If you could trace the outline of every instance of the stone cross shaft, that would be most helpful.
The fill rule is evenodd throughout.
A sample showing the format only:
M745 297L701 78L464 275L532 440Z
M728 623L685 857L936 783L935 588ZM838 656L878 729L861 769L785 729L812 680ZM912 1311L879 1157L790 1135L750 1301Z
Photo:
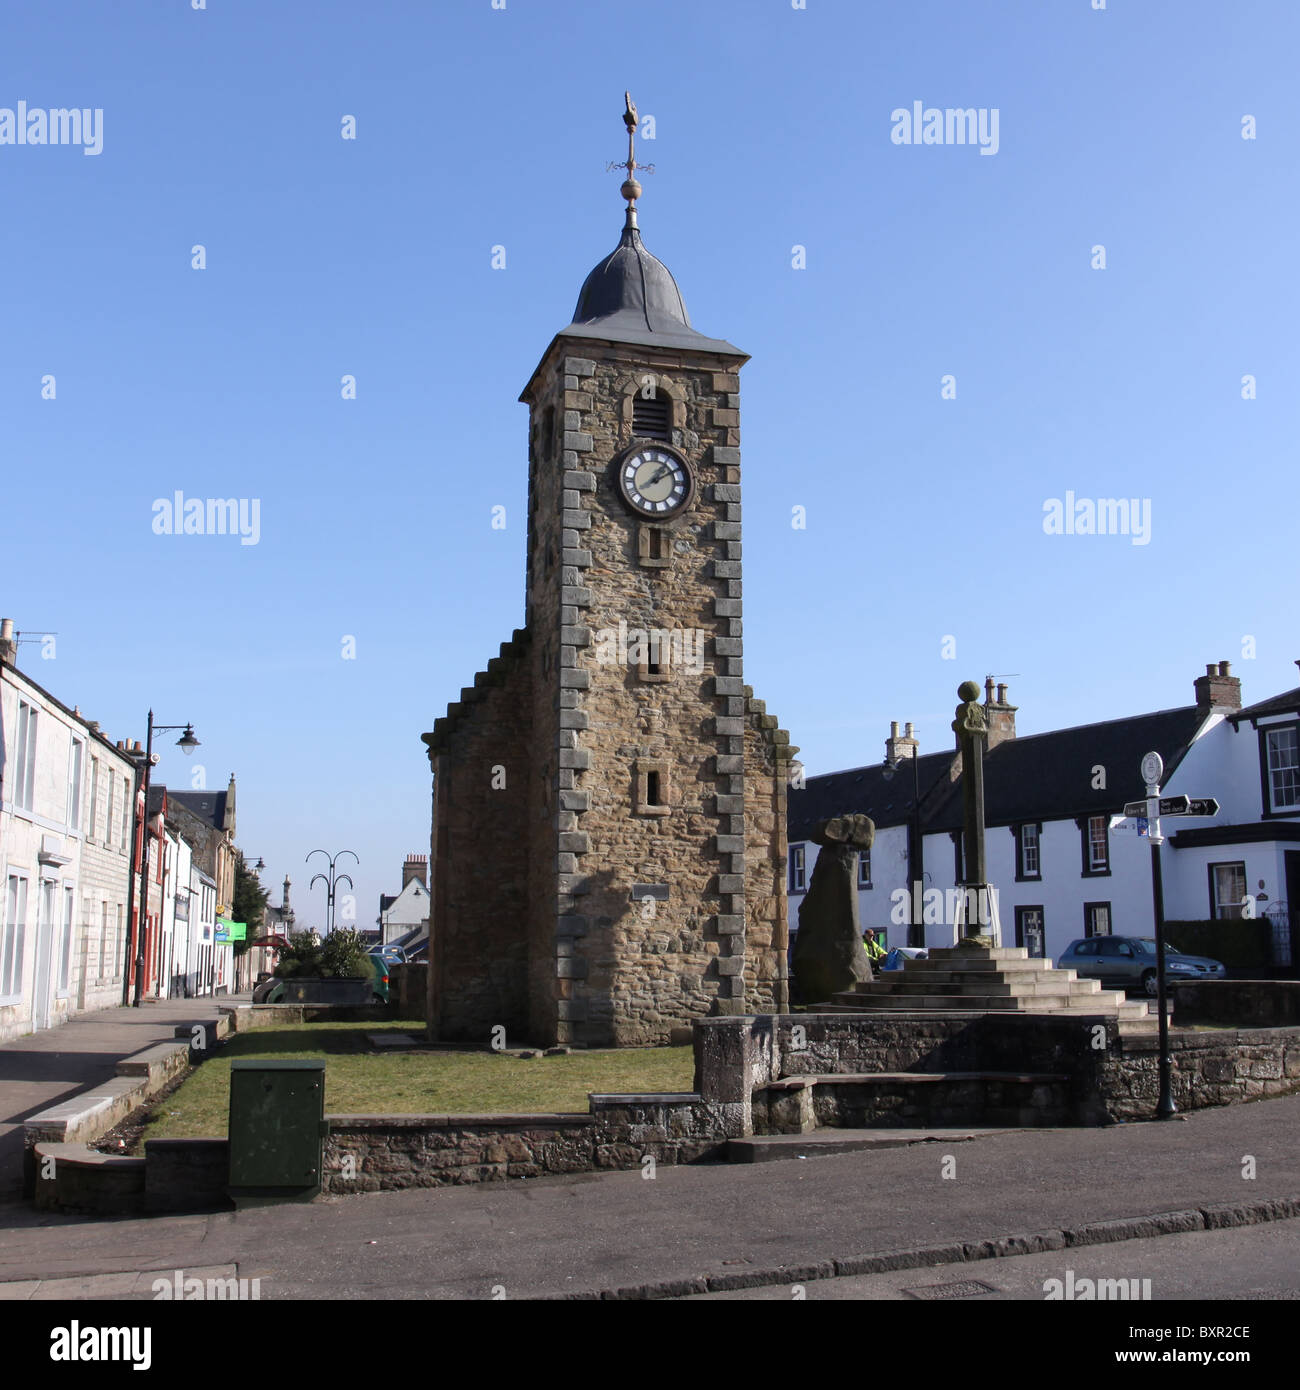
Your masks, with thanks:
M983 775L983 753L987 738L987 725L984 710L978 703L979 687L973 680L959 685L958 694L963 703L958 706L952 727L958 736L963 768L963 887L984 890L986 883L985 818ZM978 914L966 914L965 935L972 936L981 934Z

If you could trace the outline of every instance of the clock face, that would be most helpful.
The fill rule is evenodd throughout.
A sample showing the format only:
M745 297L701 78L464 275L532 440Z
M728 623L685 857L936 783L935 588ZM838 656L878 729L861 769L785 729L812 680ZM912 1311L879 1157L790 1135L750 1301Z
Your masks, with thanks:
M661 446L647 445L636 448L624 458L619 467L619 487L630 508L640 514L649 517L669 517L682 511L692 498L693 480L685 463L676 453Z

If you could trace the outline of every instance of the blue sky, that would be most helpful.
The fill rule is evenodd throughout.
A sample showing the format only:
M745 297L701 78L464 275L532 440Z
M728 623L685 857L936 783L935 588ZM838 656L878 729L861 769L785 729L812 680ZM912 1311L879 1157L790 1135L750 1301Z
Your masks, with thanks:
M653 7L567 0L370 3L157 0L24 6L6 15L0 106L103 108L103 151L0 144L0 438L4 531L1 609L28 636L57 633L54 660L25 644L19 664L115 737L144 737L145 714L196 727L209 786L238 774L240 844L317 919L303 857L316 846L357 852L358 919L370 923L405 854L428 848L429 768L419 737L522 620L527 416L517 397L590 269L618 240L623 89L656 121L640 214L646 244L675 272L696 327L752 354L742 376L747 680L789 730L812 773L879 760L890 719L914 720L924 750L948 745L959 680L1006 675L1022 733L1188 703L1205 661L1230 659L1253 700L1296 685L1297 274L1300 7L1287 0L1156 0L870 3L840 0L664 0ZM259 500L259 540L154 534L153 502L175 493ZM913 105L997 109L999 148L893 143L891 113ZM1044 534L1044 503L1067 496L1149 501L1151 538ZM171 748L155 776L188 787L193 769Z

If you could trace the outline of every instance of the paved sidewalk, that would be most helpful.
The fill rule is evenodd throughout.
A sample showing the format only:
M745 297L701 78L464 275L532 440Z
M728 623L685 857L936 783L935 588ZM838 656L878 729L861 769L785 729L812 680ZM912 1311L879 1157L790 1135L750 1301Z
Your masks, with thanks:
M221 1006L248 1000L248 995L221 995L187 999L170 999L144 1003L138 1008L115 1008L82 1015L65 1024L0 1044L0 1202L15 1201L22 1191L23 1119L114 1076L117 1061L155 1043L172 1039L177 1024L215 1019Z
M8 1296L31 1296L30 1282L99 1274L237 1267L241 1279L260 1278L262 1299L490 1299L499 1288L506 1298L673 1292L672 1281L756 1283L868 1272L881 1254L930 1252L977 1272L988 1257L1045 1247L1022 1238L1040 1231L1067 1247L1255 1221L1300 1212L1300 1095L1200 1112L1174 1120L1089 1129L1022 1131L970 1140L758 1164L661 1166L652 1181L633 1170L337 1198L236 1212L101 1221L11 1207L0 1209L0 1285L28 1283ZM1173 1219L1142 1221L1158 1213L1176 1213Z

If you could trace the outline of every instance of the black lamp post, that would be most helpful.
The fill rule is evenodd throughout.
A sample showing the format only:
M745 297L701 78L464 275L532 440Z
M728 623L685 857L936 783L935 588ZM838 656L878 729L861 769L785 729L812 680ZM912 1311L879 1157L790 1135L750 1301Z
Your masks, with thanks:
M912 763L913 797L907 820L909 885L909 919L908 946L915 948L925 946L923 916L918 904L924 894L923 844L920 830L918 753L914 750L907 760ZM900 754L884 762L882 772L886 781L891 780L904 760Z
M139 917L147 915L149 843L149 816L148 801L153 761L152 743L154 732L182 731L177 744L187 756L200 744L191 725L173 726L155 725L151 708L148 713L147 740L143 763L137 763L137 770L143 765L143 820L138 869L140 877ZM127 913L128 933L122 1004L138 1007L142 998L144 958L144 933L139 926L135 904L137 870L133 869L129 880ZM135 964L134 997L131 997L131 967L133 959Z
M317 873L310 882L309 888L319 880L325 882L327 889L327 922L326 935L332 933L334 929L335 899L337 884L346 882L349 888L355 888L349 875L336 873L336 861L345 854L350 854L359 866L359 858L350 850L339 851L332 857L323 848L311 851L306 858L307 863L316 852L326 856L329 864L328 873Z

